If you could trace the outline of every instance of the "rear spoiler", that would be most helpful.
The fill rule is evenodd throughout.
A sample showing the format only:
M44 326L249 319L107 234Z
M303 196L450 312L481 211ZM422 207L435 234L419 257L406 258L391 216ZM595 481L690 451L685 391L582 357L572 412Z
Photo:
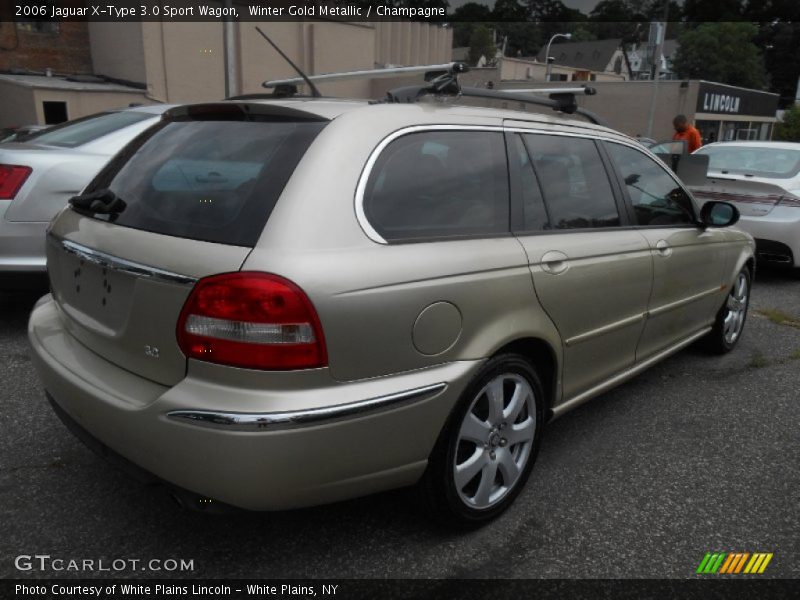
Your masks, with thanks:
M249 102L241 100L230 100L225 102L191 104L178 106L170 109L163 113L162 120L169 121L194 120L247 120L251 119L256 120L305 121L327 122L331 120L317 114L285 106L268 103Z

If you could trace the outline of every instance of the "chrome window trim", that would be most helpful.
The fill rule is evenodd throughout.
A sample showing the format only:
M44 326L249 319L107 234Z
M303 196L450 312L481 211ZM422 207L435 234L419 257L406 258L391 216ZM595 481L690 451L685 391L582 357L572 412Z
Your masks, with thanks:
M292 411L260 413L245 413L205 410L175 410L167 413L167 417L197 426L221 429L228 431L258 432L267 430L271 431L324 424L339 419L359 416L379 410L392 408L429 397L444 390L448 385L443 382L400 392L359 401L331 406Z
M390 143L403 136L415 133L434 131L481 131L505 133L530 133L571 137L593 140L611 141L635 147L635 142L628 143L609 135L592 135L588 132L567 132L538 128L511 127L503 125L472 125L450 124L428 124L404 127L389 134L372 150L359 178L354 199L354 209L358 223L368 238L377 243L384 245L389 245L388 241L376 231L367 218L364 207L364 199L367 183L376 162L380 155ZM591 132L594 134L606 132Z
M48 242L60 248L64 251L92 263L120 272L181 285L192 285L197 282L197 278L184 275L121 258L60 237L50 232Z

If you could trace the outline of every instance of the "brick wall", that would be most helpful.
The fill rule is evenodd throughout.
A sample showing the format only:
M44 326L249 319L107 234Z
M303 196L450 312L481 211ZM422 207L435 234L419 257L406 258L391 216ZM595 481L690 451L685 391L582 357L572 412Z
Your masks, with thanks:
M43 71L48 67L58 74L83 74L92 73L92 65L87 22L64 22L56 24L54 28L51 23L42 23L45 31L30 31L12 21L12 17L6 13L14 7L10 3L0 8L0 71L8 71L12 69L27 69L35 71Z

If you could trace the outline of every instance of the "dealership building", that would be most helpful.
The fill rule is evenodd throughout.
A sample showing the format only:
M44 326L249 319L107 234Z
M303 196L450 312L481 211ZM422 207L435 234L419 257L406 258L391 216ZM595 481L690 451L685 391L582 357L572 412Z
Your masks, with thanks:
M590 84L597 89L597 96L579 96L579 105L601 116L614 128L633 136L643 136L662 140L671 138L674 132L671 122L676 114L684 114L700 131L704 142L738 140L767 140L771 138L778 107L778 94L699 80L635 81L595 81ZM505 81L499 86L503 89L525 89L547 87L575 87L576 82L554 82L531 85L530 81Z

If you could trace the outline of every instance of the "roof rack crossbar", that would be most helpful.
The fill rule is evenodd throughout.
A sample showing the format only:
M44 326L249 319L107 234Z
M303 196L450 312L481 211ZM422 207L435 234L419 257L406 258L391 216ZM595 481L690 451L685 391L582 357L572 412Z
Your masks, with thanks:
M402 103L415 102L426 95L458 97L458 96L511 101L548 107L567 114L578 114L599 125L608 126L605 121L593 113L577 105L576 94L589 95L596 95L596 89L590 86L552 88L510 89L500 90L476 87L462 87L458 80L459 74L466 72L470 69L465 63L453 62L443 64L363 70L307 76L298 70L300 77L265 81L261 86L274 89L273 95L277 97L287 97L297 94L297 84L305 83L312 87L312 94L318 98L313 82L326 82L365 78L375 78L392 77L421 73L425 74L426 84L391 89L384 100L375 102ZM547 99L538 96L548 94Z
M594 95L597 93L596 88L589 86L582 86L578 87L548 88L532 88L518 89L514 88L500 89L495 89L495 91L505 93L516 93L549 94L566 94L570 93L575 94Z
M502 100L510 100L522 103L549 107L554 110L570 114L580 114L596 125L609 126L604 120L592 112L578 106L573 93L566 93L550 94L550 98L543 98L532 95L510 93L502 91L471 87L465 87L460 90L460 96ZM590 96L592 92L584 92Z

